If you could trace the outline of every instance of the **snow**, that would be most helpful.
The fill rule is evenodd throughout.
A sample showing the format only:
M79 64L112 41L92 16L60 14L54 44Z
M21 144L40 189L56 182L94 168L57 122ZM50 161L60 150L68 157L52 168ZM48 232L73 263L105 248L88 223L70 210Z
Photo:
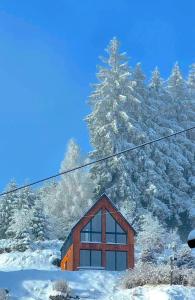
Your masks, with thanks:
M108 272L94 271L83 271L71 272L65 271L63 272L59 270L55 271L35 270L19 270L21 271L0 272L0 287L4 287L11 291L11 295L14 295L15 299L28 300L35 299L46 300L52 291L52 282L56 280L61 280L63 279L68 281L72 290L73 290L74 295L77 295L85 297L90 297L87 299L93 299L95 295L96 299L104 299L113 289L117 273L112 274Z
M27 250L24 252L20 252L16 251L11 253L2 253L0 256L0 271L13 271L29 269L44 270L54 270L57 268L51 264L52 259L57 258L55 257L60 257L60 249L62 245L62 242L57 241L53 240L55 241L49 242L35 243L31 245L31 249ZM6 244L2 242L1 244L7 245Z
M124 276L124 272L112 272L96 270L86 270L73 272L69 271L62 271L50 263L52 257L59 257L59 250L61 246L61 242L57 241L47 241L32 244L32 249L24 252L16 252L0 254L0 288L7 288L10 292L10 300L45 300L49 299L49 295L53 294L52 287L52 283L57 280L66 280L69 284L72 291L71 294L74 296L78 295L81 298L105 300L127 300L131 299L136 300L191 300L195 300L195 288L192 288L180 286L170 286L166 285L137 287L130 290L120 287L120 278Z
M191 240L195 240L195 229L194 229L189 233L188 237L188 241Z
M131 299L136 300L191 300L195 299L195 288L189 288L181 286L175 286L162 285L158 286L149 286L139 287L129 290L121 290L116 293L115 294L111 299L114 300L127 300Z

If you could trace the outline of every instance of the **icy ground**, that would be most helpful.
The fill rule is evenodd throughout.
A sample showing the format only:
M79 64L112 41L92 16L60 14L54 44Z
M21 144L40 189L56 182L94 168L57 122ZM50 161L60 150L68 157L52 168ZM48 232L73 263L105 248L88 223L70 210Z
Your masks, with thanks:
M68 281L72 290L73 295L79 295L81 299L118 300L195 300L195 288L190 288L179 286L175 286L171 287L166 285L138 287L131 290L125 290L119 287L120 279L124 274L116 272L96 271L62 272L51 264L52 258L59 256L60 243L56 241L44 242L32 246L32 249L22 253L17 252L0 254L0 288L7 288L10 292L11 300L48 300L52 290L52 282L56 280L63 279Z

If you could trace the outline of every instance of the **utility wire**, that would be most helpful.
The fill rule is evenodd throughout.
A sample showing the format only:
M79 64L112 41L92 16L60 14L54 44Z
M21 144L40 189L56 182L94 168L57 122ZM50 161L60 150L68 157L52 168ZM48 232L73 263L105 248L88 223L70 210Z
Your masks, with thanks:
M133 147L132 148L128 148L119 152L107 156L99 159L95 161L92 161L82 165L64 171L48 177L38 180L28 184L24 185L12 190L1 193L0 196L6 195L17 191L34 185L41 183L66 174L80 169L97 163L101 162L114 157L118 156L127 152L135 150L154 143L183 133L195 129L195 126L188 128L159 138L144 143Z

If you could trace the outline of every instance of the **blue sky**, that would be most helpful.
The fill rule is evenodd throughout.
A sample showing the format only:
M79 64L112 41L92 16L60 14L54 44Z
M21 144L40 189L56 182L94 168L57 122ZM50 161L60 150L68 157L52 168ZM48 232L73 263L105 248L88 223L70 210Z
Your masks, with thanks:
M63 158L67 142L73 136L85 151L90 150L87 128L83 119L89 112L87 99L91 89L89 84L95 82L96 66L99 62L98 56L104 54L104 50L109 41L113 36L117 36L121 42L121 49L127 51L132 67L136 62L141 61L145 72L149 77L153 68L158 65L163 77L167 78L175 61L179 61L184 74L187 74L189 65L195 62L195 1L171 0L158 1L104 0L4 0L0 0L0 104L0 187L2 191L10 179L15 178L20 185L27 179L31 181L56 173Z

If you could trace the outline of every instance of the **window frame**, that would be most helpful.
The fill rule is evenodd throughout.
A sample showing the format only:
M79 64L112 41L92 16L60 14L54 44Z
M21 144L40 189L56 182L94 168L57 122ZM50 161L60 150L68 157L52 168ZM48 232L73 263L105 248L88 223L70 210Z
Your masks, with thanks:
M123 269L122 270L118 270L117 267L117 253L125 253L126 255L126 259L125 257L126 261L126 268L124 269L125 271L128 267L128 251L112 250L106 250L106 267L105 269L109 271L122 271ZM110 252L114 253L114 266L113 270L107 269L107 253L108 253Z
M81 229L80 234L80 242L83 243L102 243L102 209L100 209L89 221L83 228L85 228L88 224L89 226L89 230L85 230ZM101 228L100 232L99 230L94 230L92 229L93 225L93 221L94 217L99 213L100 213L101 222L100 223ZM98 241L93 241L93 234L100 234L100 240ZM89 234L89 239L88 241L84 240L81 238L82 234L87 234L85 233Z
M106 238L106 243L109 244L117 244L126 245L127 243L128 237L127 233L117 221L107 209L106 212L106 217L108 213L111 216L115 222L115 231L111 232L112 231L107 231L107 217L106 220L106 228L105 232ZM117 237L118 235L123 236L125 236L126 240L125 243L121 243L117 242ZM111 242L107 241L107 236L108 234L114 236L114 242ZM124 232L117 231L117 224L123 231Z
M80 268L85 267L92 267L97 268L95 267L100 268L102 267L102 250L90 249L80 249L80 252L79 265ZM81 265L81 251L88 251L89 253L89 265ZM100 265L93 265L92 262L92 251L96 251L96 252L100 253L100 261L101 261Z

